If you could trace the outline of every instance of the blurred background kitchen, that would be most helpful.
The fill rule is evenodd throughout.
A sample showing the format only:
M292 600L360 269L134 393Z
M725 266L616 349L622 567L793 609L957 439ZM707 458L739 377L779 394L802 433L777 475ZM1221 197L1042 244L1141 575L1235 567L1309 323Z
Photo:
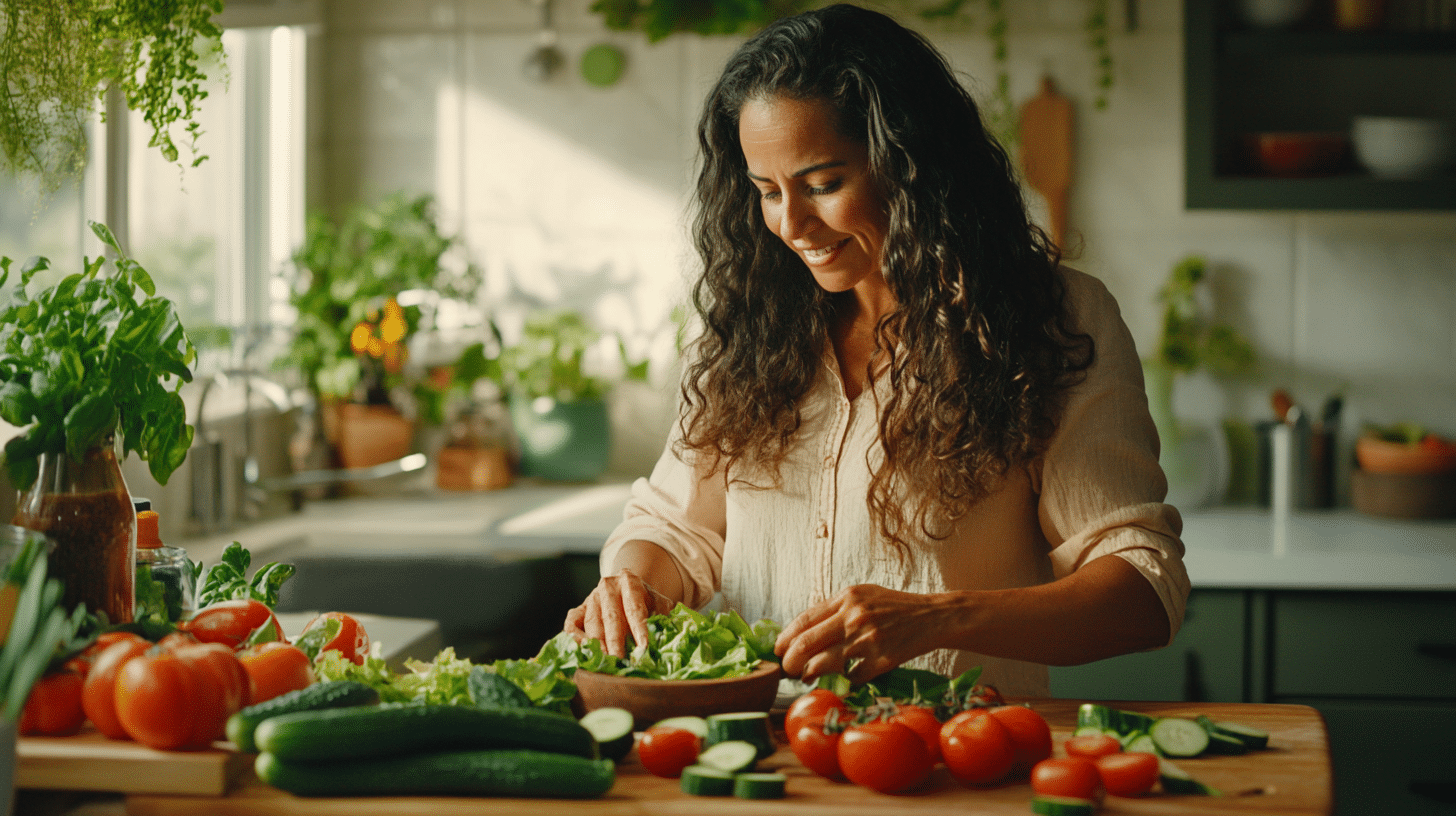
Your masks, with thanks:
M650 472L671 421L693 258L685 231L700 100L742 36L616 29L589 0L230 0L221 14L225 59L209 64L197 167L162 158L141 118L118 107L92 126L86 175L37 206L33 181L0 179L0 253L18 259L41 253L64 271L101 252L85 222L105 221L174 301L201 355L185 395L198 435L186 464L162 487L133 456L124 469L132 495L150 497L166 539L205 559L236 538L262 559L299 562L291 603L302 609L349 608L440 620L446 640L477 656L529 652L594 580L593 548L619 515L627 481ZM1186 629L1174 648L1056 674L1053 691L1066 696L1318 702L1335 735L1414 730L1419 751L1383 762L1398 778L1337 777L1343 809L1365 789L1400 798L1406 812L1448 812L1455 778L1420 757L1455 754L1456 475L1361 487L1354 449L1362 428L1403 423L1456 439L1456 4L1446 0L1006 0L999 2L870 2L925 33L953 62L1019 156L1068 172L1027 192L1043 224L1064 210L1068 262L1101 278L1117 298L1148 367L1173 500L1184 510L1195 593Z

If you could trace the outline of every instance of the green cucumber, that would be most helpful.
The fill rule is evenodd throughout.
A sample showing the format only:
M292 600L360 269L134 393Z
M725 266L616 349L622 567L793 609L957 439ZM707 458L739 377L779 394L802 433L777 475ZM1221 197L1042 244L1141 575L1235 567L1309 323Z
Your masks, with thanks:
M532 708L533 704L527 693L513 682L480 664L472 668L467 680L467 689L470 700L476 706L482 708Z
M733 778L733 794L738 798L759 800L764 799L776 799L784 797L787 779L785 774L774 772L766 773L738 773Z
M1096 810L1096 804L1091 800L1069 797L1041 794L1033 797L1031 804L1031 812L1043 816L1093 816Z
M594 758L598 756L597 744L591 733L573 718L537 708L527 709L505 708L483 709L466 706L406 704L356 708L327 709L286 714L266 719L255 731L254 739L259 749L287 761L326 761L405 754L450 749L530 749Z
M377 691L365 684L354 681L342 680L315 683L303 689L292 691L241 710L230 717L226 727L226 734L241 753L252 753L258 750L254 738L256 728L265 720L271 717L303 711L370 705L380 702Z
M1076 728L1073 733L1073 737L1090 736L1097 736L1102 735L1106 732L1100 726L1092 725L1084 725Z
M715 744L735 740L749 742L757 747L757 759L764 759L775 753L778 747L773 737L767 712L738 712L711 715L706 718L707 732L704 742L705 747L710 747Z
M752 743L739 740L733 740L718 743L705 749L698 755L697 763L731 773L751 771L757 760L758 747Z
M1240 755L1248 752L1248 747L1240 740L1235 737L1217 731L1207 732L1209 741L1205 753L1220 755Z
M1104 731L1111 730L1120 735L1129 733L1149 731L1156 718L1145 714L1117 709L1102 705L1086 703L1079 707L1076 727L1080 729L1087 726L1093 726Z
M1156 745L1164 755L1171 757L1194 757L1204 752L1209 746L1210 739L1207 731L1194 720L1180 717L1165 717L1154 722L1148 732Z
M1268 744L1269 734L1265 731L1237 723L1229 722L1217 722L1204 715L1200 715L1197 720L1212 736L1219 735L1237 740L1248 750L1264 750Z
M602 757L615 761L622 760L634 747L633 715L625 709L613 707L602 707L589 712L581 718L580 724L589 731L597 742Z
M728 796L734 792L734 774L701 764L684 767L680 779L680 788L685 793L698 796Z
M1145 733L1140 733L1135 736L1124 745L1124 752L1142 752L1151 753L1157 756L1162 756L1162 751L1158 748L1156 743L1150 735Z
M1221 796L1221 792L1192 778L1187 772L1165 759L1159 759L1159 778L1164 793L1175 795L1187 794L1194 795Z
M267 784L299 796L419 795L428 794L571 798L589 798L604 795L615 782L615 767L611 761L533 750L481 750L436 752L329 762L298 762L285 760L267 752L260 754L254 764L258 777Z
M654 723L651 727L656 728L660 727L684 729L693 733L701 740L706 740L708 733L707 721L702 717L690 716L679 716L667 718Z

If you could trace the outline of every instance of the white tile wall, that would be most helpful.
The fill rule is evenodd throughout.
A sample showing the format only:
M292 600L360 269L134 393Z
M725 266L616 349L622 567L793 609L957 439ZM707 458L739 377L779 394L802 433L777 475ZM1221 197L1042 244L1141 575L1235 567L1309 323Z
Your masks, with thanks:
M683 237L683 209L691 186L697 106L737 39L676 36L654 45L638 34L605 31L585 0L554 0L559 47L568 60L560 73L542 84L527 79L520 66L537 41L537 10L528 0L332 0L321 44L322 131L314 134L313 200L333 207L397 189L435 192L502 302L557 303L584 309L643 348L657 349L659 376L670 379L667 311L683 298L692 258ZM1077 103L1077 166L1069 219L1076 241L1072 263L1106 280L1140 346L1152 347L1160 318L1154 294L1175 262L1193 252L1209 258L1217 315L1253 338L1262 356L1261 376L1239 384L1192 377L1178 392L1179 411L1208 422L1229 414L1257 420L1268 415L1268 390L1283 386L1313 407L1338 388L1348 396L1348 423L1413 419L1456 436L1456 213L1187 212L1183 209L1181 0L1139 0L1140 28L1114 35L1115 81L1108 110L1094 111L1091 57L1082 45L1080 0L1012 0L1011 67L1015 99L1029 98L1045 72ZM901 17L931 36L975 88L988 88L993 75L989 48L976 18L936 26ZM597 42L611 42L627 52L627 70L619 85L600 90L579 79L575 60ZM661 435L640 433L644 410L634 402L630 450L617 454L618 468L641 471L652 460ZM670 398L656 414L665 429ZM877 3L901 11L916 3Z

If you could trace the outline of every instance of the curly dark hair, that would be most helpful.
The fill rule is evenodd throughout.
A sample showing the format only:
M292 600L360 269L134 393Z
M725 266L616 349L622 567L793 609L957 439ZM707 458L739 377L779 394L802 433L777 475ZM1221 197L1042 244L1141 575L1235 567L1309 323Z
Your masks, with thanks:
M747 101L778 96L831 103L841 133L867 146L871 176L886 202L889 224L879 263L898 304L876 327L877 346L887 355L891 395L878 420L883 460L875 464L867 502L885 538L904 555L911 535L944 538L949 523L990 492L1008 468L1036 457L1054 431L1062 394L1093 361L1092 338L1071 330L1065 310L1058 251L1028 217L1008 154L985 130L975 103L938 51L921 36L880 13L840 4L778 21L749 40L732 56L706 101L698 128L700 158L692 236L704 267L692 295L704 328L683 384L682 447L703 454L726 473L743 464L777 475L801 423L798 405L820 374L836 297L818 286L803 263L765 224L739 141L739 114Z

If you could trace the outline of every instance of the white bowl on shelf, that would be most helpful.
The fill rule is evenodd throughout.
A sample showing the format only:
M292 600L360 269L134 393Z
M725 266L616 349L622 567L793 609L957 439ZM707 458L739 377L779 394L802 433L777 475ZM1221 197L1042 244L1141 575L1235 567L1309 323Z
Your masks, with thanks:
M1368 116L1356 116L1353 120L1351 135L1353 149L1359 162L1376 177L1395 179L1417 179L1439 175L1456 165L1456 122L1431 118Z

